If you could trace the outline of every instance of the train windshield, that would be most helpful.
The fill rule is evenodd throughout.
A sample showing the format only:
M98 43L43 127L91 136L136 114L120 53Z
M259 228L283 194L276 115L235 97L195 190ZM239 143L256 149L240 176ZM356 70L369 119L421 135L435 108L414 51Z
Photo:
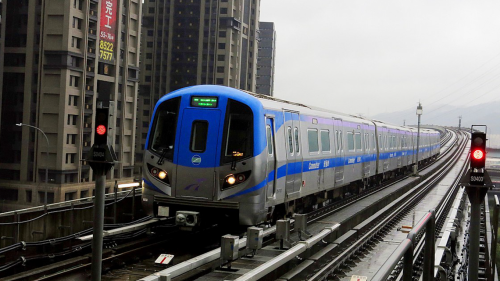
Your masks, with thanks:
M175 141L175 134L177 125L177 121L179 113L179 106L180 98L175 98L166 101L160 104L156 112L151 134L150 145L151 150L164 156L165 160L173 161L173 157Z
M221 163L228 163L253 156L253 114L251 108L242 103L229 99L226 114L224 129L224 133Z

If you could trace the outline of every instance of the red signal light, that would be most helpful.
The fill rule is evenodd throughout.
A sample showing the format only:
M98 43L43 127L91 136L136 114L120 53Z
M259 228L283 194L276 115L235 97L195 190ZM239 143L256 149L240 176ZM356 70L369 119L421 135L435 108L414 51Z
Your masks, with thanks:
M96 133L100 135L104 135L106 132L106 127L103 125L99 125L98 127L97 125L96 132Z
M482 150L478 149L474 151L473 151L472 155L474 159L479 160L483 159L484 157L484 152Z

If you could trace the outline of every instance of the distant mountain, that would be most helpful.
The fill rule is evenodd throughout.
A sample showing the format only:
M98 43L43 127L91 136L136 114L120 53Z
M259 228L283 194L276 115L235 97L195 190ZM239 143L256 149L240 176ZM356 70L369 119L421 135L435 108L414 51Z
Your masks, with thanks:
M488 135L492 147L500 147L500 101L487 103L466 107L455 107L447 105L427 106L423 103L423 114L421 117L421 125L431 125L452 126L457 127L459 122L459 116L462 116L462 128L469 128L473 125L487 125ZM404 121L407 125L417 125L416 107L405 111L383 113L371 116L371 118L394 124L402 125Z
M429 106L423 105L423 114L421 117L421 124L427 124L447 126L458 126L459 120L458 116L462 116L462 127L470 128L471 124L478 125L487 125L489 133L496 134L500 134L500 101L493 102L467 107L456 107L445 105ZM383 113L372 116L371 118L395 124L402 125L404 121L407 125L412 124L417 124L416 107L415 108L403 111Z

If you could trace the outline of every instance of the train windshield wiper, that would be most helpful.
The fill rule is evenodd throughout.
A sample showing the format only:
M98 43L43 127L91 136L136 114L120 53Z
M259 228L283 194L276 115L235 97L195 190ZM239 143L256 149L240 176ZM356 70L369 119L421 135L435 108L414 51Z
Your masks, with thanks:
M162 165L166 156L168 149L169 148L165 148L162 150L162 154L161 154L159 159L157 163L158 165Z

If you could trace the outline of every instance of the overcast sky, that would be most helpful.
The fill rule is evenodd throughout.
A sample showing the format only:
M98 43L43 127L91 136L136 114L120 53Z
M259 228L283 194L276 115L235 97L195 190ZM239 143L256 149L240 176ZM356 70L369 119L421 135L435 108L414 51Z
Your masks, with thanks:
M420 99L426 111L436 104L449 104L461 106L500 99L500 1L420 0L416 1L354 0L261 0L260 20L275 22L277 41L274 96L281 98L352 114L362 114L366 116L416 107Z

